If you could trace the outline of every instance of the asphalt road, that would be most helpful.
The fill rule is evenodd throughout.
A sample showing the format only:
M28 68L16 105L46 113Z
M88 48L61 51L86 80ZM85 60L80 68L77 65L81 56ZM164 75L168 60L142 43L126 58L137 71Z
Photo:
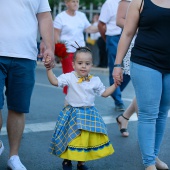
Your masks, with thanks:
M63 106L64 98L62 91L62 89L53 87L48 81L44 67L42 65L38 65L36 71L36 82L32 97L31 104L30 113L26 115L26 123L25 130L23 136L19 153L21 160L28 170L62 170L61 163L62 163L62 159L49 154L48 149L51 138L57 117L59 112ZM91 161L85 163L89 166L89 170L144 170L142 163L141 157L137 140L136 128L137 124L137 119L135 114L129 122L129 126L128 129L130 133L130 137L126 138L121 137L115 118L115 117L121 113L114 111L114 103L111 97L105 98L100 97L96 97L96 105L105 122L107 126L109 136L115 150L115 153L112 155L99 160ZM6 165L8 157L9 149L7 135L5 126L6 126L7 109L4 106L3 113L3 118L4 122L0 138L3 142L5 147L5 151L0 158L0 170L5 170L7 169ZM170 125L169 127L170 121L168 117L167 127L164 140L162 145L161 152L159 157L163 160L170 166L170 161L169 157L170 153L170 148L169 144L170 138ZM126 89L123 91L122 96L127 108L134 96L133 86L130 82ZM108 86L108 69L93 69L92 73L99 76L105 85ZM61 68L57 66L54 71L58 76L61 72ZM76 170L76 162L73 162L73 170Z

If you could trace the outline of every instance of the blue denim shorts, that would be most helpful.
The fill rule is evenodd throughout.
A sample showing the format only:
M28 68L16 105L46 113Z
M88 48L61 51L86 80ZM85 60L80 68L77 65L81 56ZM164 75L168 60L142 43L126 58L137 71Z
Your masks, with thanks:
M27 59L0 56L0 109L2 109L4 104L4 87L6 87L5 91L7 106L8 110L12 110L21 113L29 113L30 101L33 89L35 82L35 75L36 61Z

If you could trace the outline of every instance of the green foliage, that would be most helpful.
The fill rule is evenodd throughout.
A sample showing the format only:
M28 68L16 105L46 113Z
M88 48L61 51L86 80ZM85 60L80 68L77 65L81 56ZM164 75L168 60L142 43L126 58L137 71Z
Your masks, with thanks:
M52 10L55 3L55 0L49 0L49 3Z
M97 6L104 3L106 1L104 0L80 0L80 4L83 4L88 7L90 3L93 3L95 7L96 6Z

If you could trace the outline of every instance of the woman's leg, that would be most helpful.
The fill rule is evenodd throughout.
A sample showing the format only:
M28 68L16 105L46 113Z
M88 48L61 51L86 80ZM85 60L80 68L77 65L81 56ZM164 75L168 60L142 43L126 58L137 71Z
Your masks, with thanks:
M159 113L158 117L156 121L156 131L155 148L155 155L158 156L159 151L163 136L165 129L166 122L167 118L166 120L168 113L169 108L170 110L170 90L169 86L170 82L170 74L164 74L162 77L162 91L161 98L160 102Z
M128 107L123 114L124 115L120 115L116 118L118 119L119 127L121 129L127 129L128 125L128 119L130 119L130 117L136 112L137 114L137 109L136 98L136 96ZM122 136L126 137L129 136L129 132L127 131L123 132L122 131Z
M161 113L161 120L160 119L160 115L159 111L160 107L160 103L162 96L162 90L164 85L162 85L162 75L161 73L157 71L141 65L131 62L131 77L133 85L134 86L137 100L138 108L138 138L139 144L141 151L143 160L143 164L147 167L155 164L155 157L156 159L155 150L155 145L158 151L159 151L160 146L162 139L165 127L164 123L166 120L167 113ZM161 121L162 126L161 125L158 129L157 120ZM158 136L158 132L159 130L159 134Z

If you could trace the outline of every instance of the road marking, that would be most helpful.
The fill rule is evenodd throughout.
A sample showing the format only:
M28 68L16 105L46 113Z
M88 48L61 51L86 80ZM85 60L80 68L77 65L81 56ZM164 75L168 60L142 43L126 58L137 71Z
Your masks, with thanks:
M25 126L24 133L28 133L41 132L50 131L54 130L54 129L56 122L45 122L41 123L27 124ZM103 116L103 119L106 124L109 124L116 123L115 117L113 116ZM36 85L41 86L53 88L60 89L62 88L57 88L51 85L47 85L39 83L36 83ZM1 131L1 135L7 135L6 127L2 127ZM129 121L137 121L137 115L135 114L133 114L130 119ZM130 102L134 99L124 98L122 99L127 101L131 101ZM170 117L170 112L169 110L168 117Z
M52 121L54 122L45 122L41 123L27 124L25 126L24 133L28 133L41 132L51 131L54 130L54 129L56 122ZM116 121L114 117L112 116L103 116L103 119L106 124L109 124L116 123ZM133 114L130 119L129 121L137 121L137 114ZM6 128L7 127L2 127L1 134L2 135L7 135ZM169 110L168 117L170 117L170 112Z
M54 129L56 122L45 122L41 123L27 124L25 126L24 133L28 133L39 132L51 131L54 130ZM106 124L116 123L114 122L116 122L114 117L112 116L103 116L103 119ZM7 127L2 127L1 134L2 135L7 135L6 128Z
M123 101L127 101L132 102L133 100L134 99L126 98L122 98Z
M56 88L56 89L58 88L52 85L50 85L39 83L35 83L35 85L40 86L52 88Z

